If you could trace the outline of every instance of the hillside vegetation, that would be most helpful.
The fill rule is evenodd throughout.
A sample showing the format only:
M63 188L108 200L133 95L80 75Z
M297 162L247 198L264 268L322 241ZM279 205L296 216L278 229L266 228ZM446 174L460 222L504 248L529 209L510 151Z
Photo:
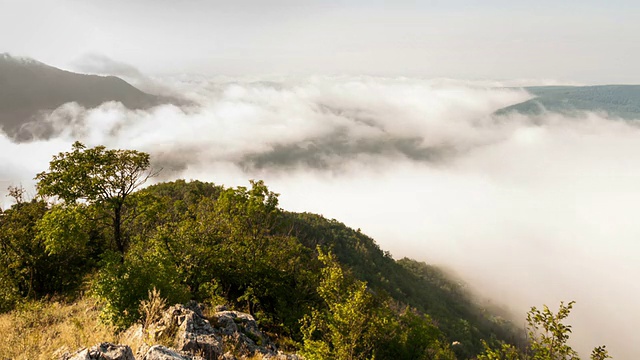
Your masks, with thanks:
M560 359L558 349L577 358L566 343L570 329L561 323L572 307L561 304L559 314L531 309L527 337L505 320L476 303L461 281L452 278L436 267L410 259L395 260L371 238L340 223L315 214L287 212L278 206L278 196L261 181L251 181L248 187L229 188L205 182L177 180L141 188L151 175L149 155L135 150L114 150L75 143L71 151L55 155L48 169L37 175L39 196L34 199L23 199L24 189L10 188L16 204L0 213L0 311L7 313L0 318L0 326L32 335L7 339L22 350L30 347L51 350L55 346L75 347L92 345L98 336L118 340L118 331L144 319L139 306L152 289L157 289L168 305L194 300L209 306L223 305L252 314L262 329L284 350L297 351L308 359ZM89 304L92 298L98 302L78 312L70 303ZM599 347L595 359L606 359L606 350Z

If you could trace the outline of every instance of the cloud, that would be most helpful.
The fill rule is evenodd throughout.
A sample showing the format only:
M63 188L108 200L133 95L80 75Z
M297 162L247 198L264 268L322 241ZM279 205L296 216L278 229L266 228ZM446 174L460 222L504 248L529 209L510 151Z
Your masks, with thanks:
M0 181L31 185L34 174L44 169L53 153L67 150L76 138L91 146L100 144L116 148L134 148L151 153L154 166L163 168L161 180L181 178L206 180L228 185L246 185L247 179L260 178L281 195L281 205L288 210L318 212L362 230L397 257L406 256L448 266L464 277L479 292L509 306L521 322L529 306L547 304L554 306L561 300L577 300L573 318L575 344L585 355L590 347L605 343L616 358L633 358L640 354L640 346L631 338L640 317L636 309L640 294L635 275L640 273L640 224L634 215L640 213L640 141L640 128L633 123L608 118L601 114L584 114L574 118L551 113L530 117L521 115L493 116L495 110L531 98L522 90L501 88L499 83L368 77L316 77L259 79L199 78L170 79L169 85L200 104L188 110L167 104L144 111L131 111L116 103L107 103L93 110L70 103L52 113L46 121L58 134L53 140L16 144L0 137Z
M135 67L126 63L114 60L104 55L95 53L89 53L74 61L74 64L77 69L84 72L118 76L123 76L135 78L141 78L145 76Z
M87 53L74 60L71 65L76 71L83 73L94 74L106 76L115 76L120 77L131 83L138 88L146 92L156 95L175 97L179 94L170 87L155 79L145 74L133 65L123 62L115 60L105 55L97 53Z

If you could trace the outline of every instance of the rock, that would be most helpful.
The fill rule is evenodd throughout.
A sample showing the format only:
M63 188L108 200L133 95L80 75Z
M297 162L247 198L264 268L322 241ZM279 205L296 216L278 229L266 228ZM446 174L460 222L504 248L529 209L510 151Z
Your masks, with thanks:
M130 347L125 345L117 345L105 342L94 346L89 349L82 349L73 354L65 354L59 359L64 360L135 360L133 353Z
M223 354L223 345L221 336L218 335L209 322L202 313L202 308L197 304L192 302L186 306L180 305L171 306L164 314L158 327L164 326L166 331L170 332L175 331L174 342L176 350L185 351L195 354L201 354L208 359L214 359Z
M222 310L211 315L210 321L204 316L202 306L194 302L184 305L175 305L163 312L161 318L145 328L138 324L133 326L122 334L124 341L131 344L140 344L136 350L136 358L143 360L227 360L248 359L298 360L303 358L296 355L285 354L278 351L274 342L260 330L256 321L250 314L218 308ZM135 360L131 349L127 346L104 343L88 349L84 349L71 355L67 354L60 360Z
M267 355L263 356L263 359L276 360L303 360L304 358L298 355L294 354L287 354L280 352L276 353L278 354L272 355Z
M197 356L193 356L181 354L178 352L160 345L154 345L149 349L142 359L143 360L204 360L204 358Z
M223 311L215 313L212 317L212 322L223 337L226 345L233 348L235 353L241 356L253 356L258 354L267 355L271 355L275 354L276 346L270 339L259 330L257 323L254 318L250 314L234 311Z

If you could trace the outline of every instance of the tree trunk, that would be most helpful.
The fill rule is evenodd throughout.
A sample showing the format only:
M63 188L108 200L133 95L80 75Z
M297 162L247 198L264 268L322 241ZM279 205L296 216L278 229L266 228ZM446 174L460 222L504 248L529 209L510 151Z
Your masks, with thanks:
M122 207L123 206L119 205L114 208L114 221L113 225L114 231L114 240L119 251L124 258L125 248L122 237L121 230L121 221L122 213L121 215Z

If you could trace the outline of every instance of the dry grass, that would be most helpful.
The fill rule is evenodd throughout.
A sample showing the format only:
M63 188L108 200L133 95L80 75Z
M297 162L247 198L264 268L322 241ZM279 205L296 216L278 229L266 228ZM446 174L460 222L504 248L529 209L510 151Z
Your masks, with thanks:
M143 329L147 329L155 322L161 318L163 310L166 308L166 300L162 298L159 291L154 287L153 290L148 290L148 300L141 301L139 308L141 314L143 314Z
M101 342L113 342L117 343L121 341L114 328L102 323L99 318L100 309L92 298L83 298L71 304L67 304L53 301L49 302L44 301L30 302L11 312L0 315L0 358L5 359L48 359L53 359L66 351L72 352L83 347L89 347ZM140 344L128 344L134 349Z

